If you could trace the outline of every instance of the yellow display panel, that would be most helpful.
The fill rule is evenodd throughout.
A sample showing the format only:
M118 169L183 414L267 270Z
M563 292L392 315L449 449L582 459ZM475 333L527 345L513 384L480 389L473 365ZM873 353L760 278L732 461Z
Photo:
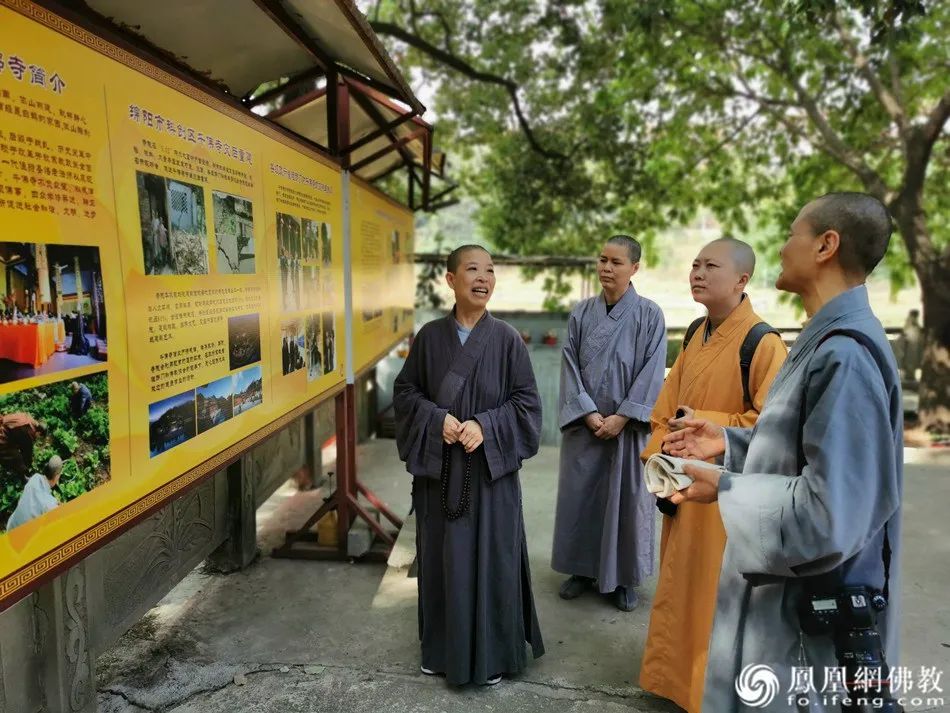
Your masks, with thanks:
M350 179L350 224L353 296L353 338L354 372L358 373L372 365L392 349L395 343L412 333L415 288L413 258L414 250L414 221L412 212L357 179Z
M344 376L342 175L338 167L259 122L31 4L0 0L0 437L0 607L253 444L342 386Z

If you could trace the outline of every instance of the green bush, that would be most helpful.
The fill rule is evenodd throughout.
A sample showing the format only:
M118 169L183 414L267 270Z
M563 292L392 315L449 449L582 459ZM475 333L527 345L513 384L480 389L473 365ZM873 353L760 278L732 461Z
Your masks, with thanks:
M98 406L92 406L87 413L82 416L79 422L79 430L83 439L95 442L107 442L109 437L109 417L106 408Z
M106 373L75 379L88 387L93 397L93 405L81 418L73 419L70 408L72 379L0 396L0 415L23 411L47 425L47 435L38 437L33 450L32 473L42 473L46 464L53 455L58 455L64 459L64 467L58 488L54 491L60 500L67 501L83 494L109 479L110 454L109 449L108 382ZM0 527L16 506L25 481L20 475L8 472L0 465Z
M79 438L71 431L60 428L53 431L53 441L57 448L61 457L67 458L75 453L79 445Z

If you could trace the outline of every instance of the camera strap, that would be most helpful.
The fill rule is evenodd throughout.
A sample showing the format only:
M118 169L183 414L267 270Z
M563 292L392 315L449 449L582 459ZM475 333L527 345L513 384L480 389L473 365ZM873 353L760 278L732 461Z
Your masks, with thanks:
M890 392L893 386L893 380L889 380L887 375L891 371L887 361L875 342L866 334L858 330L850 329L834 329L825 334L816 346L816 350L827 340L833 336L840 335L852 338L867 349L880 371L885 388ZM889 599L889 582L892 551L889 540L888 523L885 522L881 557L884 570L884 584L882 592L885 599ZM802 401L800 427L804 429L805 415L805 401L803 396ZM799 448L802 455L802 464L804 464L801 439L799 440Z

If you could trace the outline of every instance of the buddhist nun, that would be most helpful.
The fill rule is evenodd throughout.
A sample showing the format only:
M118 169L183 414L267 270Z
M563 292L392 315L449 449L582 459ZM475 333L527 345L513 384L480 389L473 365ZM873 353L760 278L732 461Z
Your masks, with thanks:
M669 498L675 504L716 502L727 536L709 653L702 710L711 713L737 713L741 710L820 712L840 710L841 699L828 696L828 674L848 665L846 680L854 697L857 672L847 661L862 661L863 652L848 651L849 621L870 622L860 640L882 665L883 676L872 674L868 682L888 677L888 666L897 667L901 549L902 445L903 408L897 365L883 327L870 308L865 280L886 252L893 224L882 202L862 193L831 193L806 204L792 224L782 252L777 288L799 295L809 319L775 379L754 428L723 427L706 418L691 419L664 438L664 449L673 455L704 460L723 456L725 472L688 464L684 469L695 481ZM752 667L768 667L778 686L762 686ZM815 685L803 691L795 670L811 668ZM819 610L829 623L827 627L813 627ZM835 636L842 643L841 659L836 655Z
M660 450L661 439L686 419L704 418L722 426L754 426L772 381L788 353L782 340L755 312L745 291L755 269L755 255L749 244L730 238L722 238L704 246L693 262L689 280L693 299L706 308L708 314L690 325L682 348L663 386L651 418L652 436L640 457L644 460ZM717 506L685 502L679 508L660 498L663 513L659 574L640 677L640 687L674 702L689 713L700 713L708 645L715 611L720 568L726 537Z
M480 246L470 245L453 250L448 259L446 281L455 294L455 306L447 316L422 326L393 388L398 453L413 477L413 503L417 518L418 608L423 674L444 674L449 684L496 684L505 675L520 673L527 665L527 643L536 659L544 652L531 586L519 475L522 462L538 451L541 427L541 404L526 346L516 329L486 312L496 281L491 255Z
M561 585L560 597L571 600L591 588L612 596L617 608L631 612L638 604L637 586L653 572L655 536L654 498L645 488L639 456L649 436L650 415L663 381L666 355L666 331L661 308L636 292L631 281L639 266L641 245L630 236L612 236L602 248L597 267L603 293L579 303L570 314L567 337L562 354L559 419L562 436L552 566L557 571L571 576Z

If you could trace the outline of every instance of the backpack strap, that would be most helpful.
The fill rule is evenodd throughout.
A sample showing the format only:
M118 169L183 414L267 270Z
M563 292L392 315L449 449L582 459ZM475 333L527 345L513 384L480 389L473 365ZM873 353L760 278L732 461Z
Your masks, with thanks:
M886 358L877 345L867 334L858 330L845 328L831 330L821 338L816 348L833 336L842 335L853 339L866 348L880 371L885 388L891 389L893 385L888 378L888 374L891 370ZM881 556L884 570L884 581L882 593L885 599L889 599L889 591L890 569L892 550L889 539L888 525L885 521ZM801 422L804 423L804 398L803 401Z
M752 327L746 335L740 349L739 358L744 404L751 406L753 402L749 384L751 365L756 351L764 335L771 333L781 336L777 330L765 322L759 322Z
M707 318L705 317L700 317L695 320L687 327L682 344L682 349L685 350L689 342L697 330Z

